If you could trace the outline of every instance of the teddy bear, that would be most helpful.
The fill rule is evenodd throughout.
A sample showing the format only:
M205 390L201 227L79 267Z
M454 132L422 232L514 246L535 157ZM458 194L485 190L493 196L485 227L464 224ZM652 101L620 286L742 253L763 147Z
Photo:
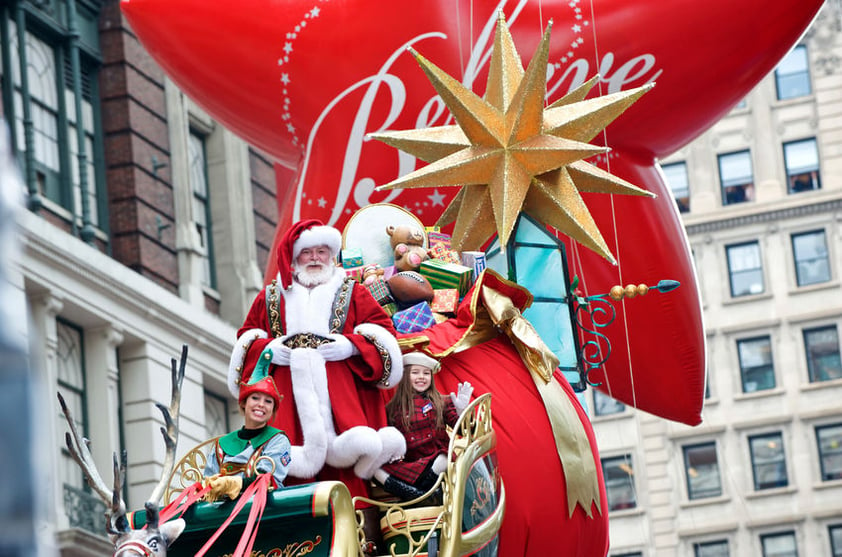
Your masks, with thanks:
M394 261L396 272L409 271L417 271L423 261L427 260L429 256L424 246L424 231L418 227L407 225L391 225L386 227L386 231L390 238L390 244L394 253Z

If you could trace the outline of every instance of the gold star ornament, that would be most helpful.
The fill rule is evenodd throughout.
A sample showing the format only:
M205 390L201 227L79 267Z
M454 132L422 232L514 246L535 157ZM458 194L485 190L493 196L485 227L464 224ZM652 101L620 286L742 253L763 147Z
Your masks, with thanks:
M534 56L525 72L501 11L496 30L485 96L481 98L416 52L410 49L458 124L447 126L370 134L375 138L429 163L424 167L376 189L458 186L462 188L438 220L439 227L455 221L452 243L456 250L477 250L496 232L504 249L521 211L565 234L614 263L614 259L580 195L581 191L648 196L655 196L585 161L609 149L588 143L653 85L584 100L598 78L594 78L545 109L544 104L551 23L545 32Z

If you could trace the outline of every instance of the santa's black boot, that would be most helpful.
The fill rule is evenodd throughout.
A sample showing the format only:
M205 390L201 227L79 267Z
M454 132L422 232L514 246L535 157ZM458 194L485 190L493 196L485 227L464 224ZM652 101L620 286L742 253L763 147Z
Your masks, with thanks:
M422 496L426 492L417 488L412 485L390 475L386 479L383 485L385 490L399 497L404 500L413 500Z
M363 513L363 531L365 538L363 549L364 555L371 556L379 555L384 548L380 522L380 514L377 507L367 507L359 511Z

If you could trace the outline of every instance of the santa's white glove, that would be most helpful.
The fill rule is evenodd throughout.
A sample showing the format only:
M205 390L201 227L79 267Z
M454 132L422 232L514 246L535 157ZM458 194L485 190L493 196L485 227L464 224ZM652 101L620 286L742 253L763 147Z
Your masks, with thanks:
M289 366L290 364L290 357L291 349L283 343L286 337L281 337L273 340L268 343L267 348L269 348L273 351L272 363L276 365Z
M354 355L359 354L358 350L348 338L340 334L332 334L327 336L334 342L325 343L321 345L316 349L323 358L327 361L339 361L347 359Z
M457 412L461 414L464 409L468 406L471 400L473 388L468 381L458 384L457 393L450 393L451 399Z

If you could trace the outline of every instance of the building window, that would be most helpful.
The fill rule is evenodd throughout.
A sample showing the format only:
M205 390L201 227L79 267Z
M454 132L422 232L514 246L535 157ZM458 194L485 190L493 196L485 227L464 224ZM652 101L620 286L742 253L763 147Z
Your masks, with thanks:
M692 500L720 496L722 492L716 447L714 442L683 447L688 494L688 498Z
M689 186L686 162L677 162L679 163L666 164L662 166L666 181L672 193L680 212L682 213L689 212L690 207Z
M762 553L763 557L798 557L796 538L794 532L783 532L781 533L769 534L761 535L761 539Z
M822 481L829 481L842 479L842 424L835 424L833 425L816 427L816 431Z
M56 352L57 386L73 416L78 430L83 437L88 437L88 418L86 405L85 366L82 330L71 324L57 320L57 343ZM71 527L78 527L98 535L101 533L101 517L105 510L105 504L93 493L84 479L83 473L72 458L63 441L62 435L59 468L59 475L63 493L64 509ZM69 430L64 416L59 408L57 415L59 433Z
M625 455L620 457L606 458L601 460L606 487L609 511L631 509L636 507L636 493L634 483L634 473L632 465L631 455Z
M796 270L797 286L804 286L831 281L830 263L825 232L821 230L808 232L792 235L792 242L793 254Z
M702 542L693 544L694 552L694 557L730 557L728 540L715 540L717 541Z
M104 175L101 125L98 110L99 103L98 80L99 59L97 26L98 14L85 4L77 3L77 21L67 22L67 9L44 8L65 2L50 3L19 2L17 6L0 12L0 21L4 34L2 59L10 62L9 72L3 71L3 89L11 94L4 96L3 112L14 125L12 136L15 152L22 165L31 208L37 209L49 202L48 209L69 222L73 230L80 230L84 238L93 239L94 230L102 227ZM22 10L25 29L17 29L17 10ZM78 55L79 65L74 75L73 54ZM25 57L26 71L21 73L21 54ZM84 166L79 167L79 150L84 154Z
M775 79L778 99L782 100L804 96L811 94L811 85L806 45L796 45L775 68Z
M830 525L828 528L831 547L831 557L842 557L842 525L838 524L836 525Z
M781 433L774 433L749 437L749 442L754 480L754 487L756 491L778 487L784 487L788 485L788 481L782 437Z
M722 191L722 205L729 205L754 200L754 194L753 173L750 152L748 150L727 154L718 155L719 174Z
M625 410L625 404L593 388L594 412L595 416L603 416L621 413Z
M205 137L191 129L188 144L188 151L191 189L193 194L193 205L192 212L194 225L203 250L202 273L200 278L203 285L212 288L216 288L216 279L214 265L209 190L206 155Z
M743 392L748 393L764 390L772 389L776 386L775 379L770 336L739 340L737 344Z
M230 430L228 417L229 413L227 400L213 393L205 391L205 438L210 439L228 433Z
M784 143L783 148L789 194L820 189L821 185L819 167L819 159L816 138L802 140Z
M836 325L824 327L805 329L803 333L809 378L810 382L825 381L842 378L842 362L840 358L838 331Z
M758 241L754 241L726 247L731 293L732 297L761 294L765 291L760 247Z

